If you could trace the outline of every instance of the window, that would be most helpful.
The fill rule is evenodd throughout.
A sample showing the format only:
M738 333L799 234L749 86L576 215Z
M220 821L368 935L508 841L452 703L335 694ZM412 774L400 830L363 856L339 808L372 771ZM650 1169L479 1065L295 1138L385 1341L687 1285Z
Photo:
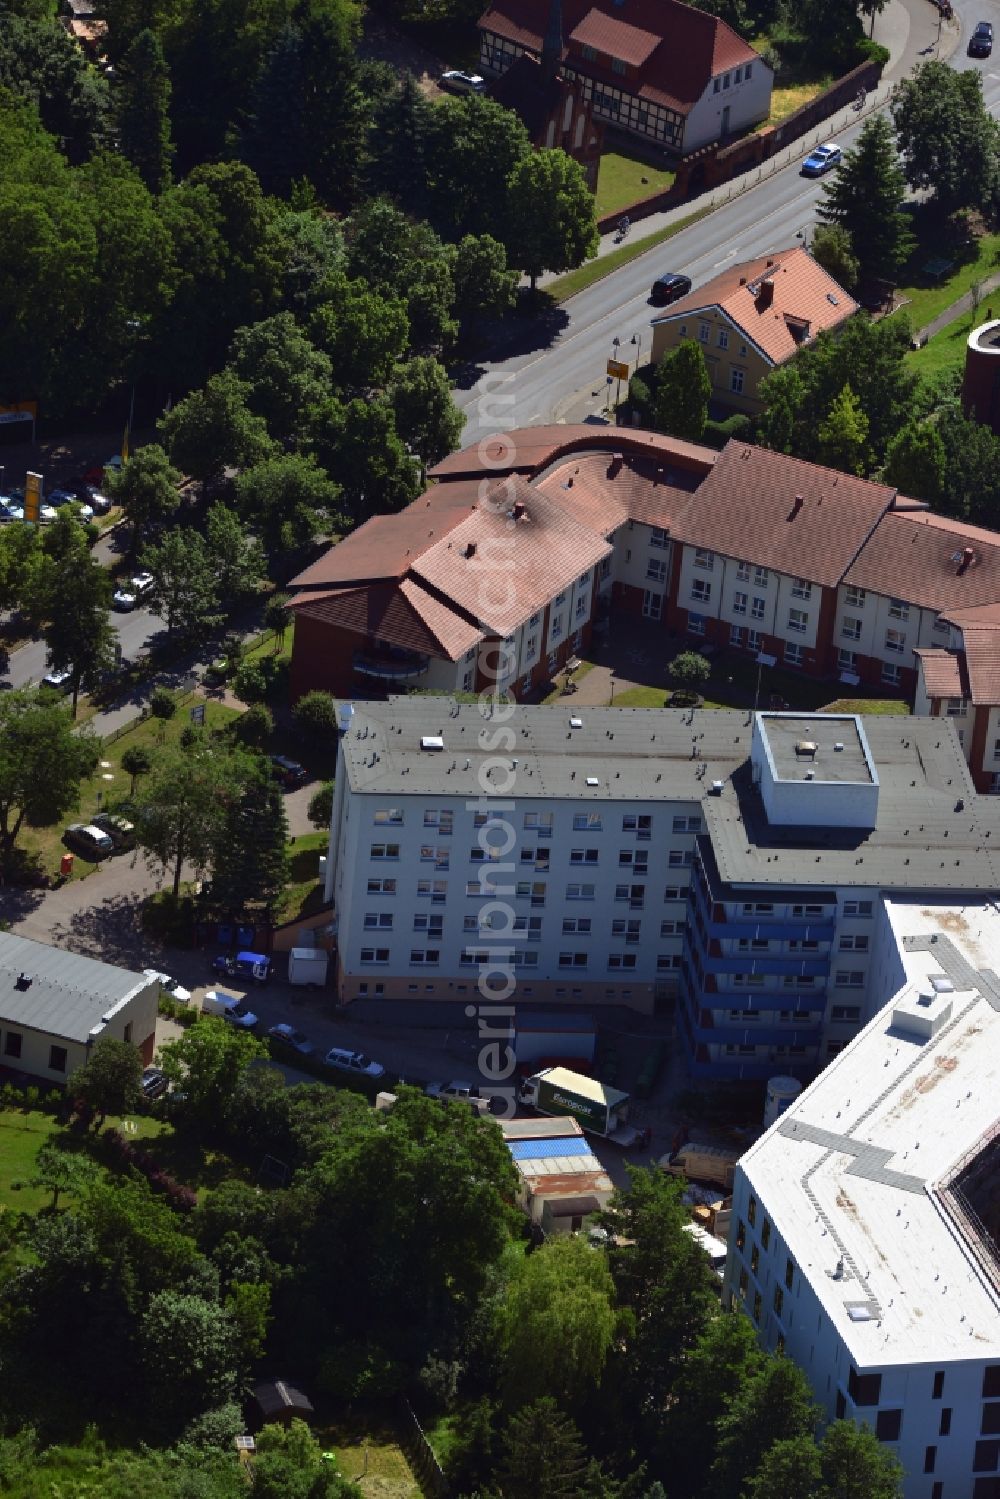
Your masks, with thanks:
M762 1307L762 1297L760 1292L756 1292L754 1296L753 1305L753 1318L755 1322L760 1323Z
M579 969L586 968L588 960L588 954L585 952L575 952L563 951L559 953L558 966L561 968L575 968Z
M739 1294L745 1300L747 1295L749 1284L749 1277L748 1272L745 1267L741 1267L739 1275Z
M615 901L628 901L630 909L643 909L645 884L620 884L615 886Z
M677 833L697 833L701 831L701 815L675 816L672 821L672 832Z
M661 528L652 528L649 539L649 543L650 547L661 549L667 548L668 544L668 539L666 531Z
M609 953L608 958L608 968L611 970L631 970L636 968L637 964L637 956L633 953Z
M798 666L802 664L804 657L804 652L803 648L800 644L791 642L786 642L784 646L783 658L786 664L792 666Z
M736 1247L740 1252L745 1248L746 1236L746 1228L741 1218L737 1220Z
M730 372L730 389L732 393L739 394L743 392L744 386L745 374L743 370L734 366Z
M930 1445L925 1448L923 1471L926 1475L935 1472L937 1447L934 1445Z
M756 586L766 586L768 582L769 576L768 569L758 565L754 569L754 582Z
M749 629L747 637L747 649L753 652L759 652L762 647L762 634L759 630Z
M743 76L745 81L750 79L752 75L752 64L749 63L744 66Z
M703 344L708 344L710 337L710 325L703 321L699 323L699 330L698 335L699 341Z
M599 850L595 848L580 849L571 849L570 860L571 864L597 864L599 861Z
M550 631L550 638L555 641L563 634L563 618L561 614L555 616L551 622Z
M776 1315L780 1316L782 1311L784 1293L782 1286L774 1286L773 1303L773 1308Z
M664 972L679 969L682 961L679 953L658 955L656 961L656 966L657 972Z
M4 1049L5 1055L15 1058L20 1058L22 1053L22 1034L15 1031L7 1030L5 1037Z
M379 843L371 845L370 852L370 859L375 860L398 859L399 855L399 845L394 843L390 844Z
M857 917L871 917L872 913L872 902L869 900L848 900L844 902L843 914L846 917L852 916Z
M545 846L537 848L522 848L520 852L520 862L533 864L536 871L543 872L548 872L550 864L551 850Z
M714 554L711 550L703 548L695 548L694 566L711 572L714 568Z
M756 1275L759 1269L760 1250L758 1245L753 1244L751 1248L750 1265L751 1271Z
M751 603L751 616L756 619L764 619L766 599L761 596L753 596Z
M365 912L363 924L365 929L382 929L391 930L393 925L393 917L392 913Z
M602 830L602 819L599 813L574 814L573 821L573 830L591 832Z
M443 904L446 898L447 888L447 881L421 879L417 883L417 897L428 898L435 904ZM476 893L480 892L480 887L476 885Z
M857 657L856 653L842 648L838 650L837 659L838 669L842 671L855 671L857 664Z
M745 641L745 636L746 632L744 627L735 624L730 626L730 645L735 648L743 648Z
M987 1402L982 1406L981 1435L1000 1435L1000 1402Z
M401 809L395 808L389 809L380 809L375 811L374 818L375 825L402 825L403 821L403 813Z
M716 77L713 81L713 93L718 93L721 89L721 77Z
M738 581L748 581L750 574L750 564L748 560L740 560L737 564L737 569L736 576Z
M413 919L413 931L421 931L438 936L443 934L443 916L439 914L417 913Z
M513 928L515 932L526 934L529 941L539 941L541 936L542 918L538 917L527 917L523 915L516 915L514 919Z
M902 600L895 598L891 598L888 611L889 616L901 620L907 620L909 616L909 606Z
M831 1008L831 1020L837 1022L846 1022L855 1021L860 1018L860 1006L838 1005Z
M838 970L835 975L835 986L840 987L850 987L859 988L863 987L865 976L863 970Z
M704 636L706 632L705 618L700 614L693 612L689 612L688 623L688 634L695 636Z
M577 935L590 934L592 927L592 918L564 918L562 922L562 934L567 935Z
M900 1434L902 1414L901 1410L879 1410L876 1417L876 1435L880 1441L896 1442Z
M787 626L789 630L799 633L805 633L808 627L809 617L807 613L798 609L790 608L788 616L788 622Z
M786 1289L791 1290L793 1286L794 1276L794 1264L792 1258L787 1258L786 1263L784 1279Z
M885 648L888 650L898 654L903 654L905 647L905 632L894 629L887 629L885 639Z
M735 591L733 598L733 612L740 615L745 615L747 611L748 596L745 592Z
M881 679L884 684L892 686L898 686L901 681L901 671L898 665L894 663L883 663L881 673Z
M723 89L724 91L729 89L731 81L731 77L729 73L726 73L723 77Z
M867 952L869 947L869 935L851 934L844 934L839 941L839 951L848 951Z
M964 716L968 709L967 702L962 698L949 698L947 701L946 716ZM1000 740L996 743L1000 746Z
M437 869L445 870L449 868L450 857L448 848L428 845L422 845L420 851L420 862L433 863ZM486 855L480 847L473 851L481 857L496 859L501 857L498 849L490 848Z
M866 599L866 591L849 585L846 589L845 600L848 606L855 607L864 607Z
M560 606L565 603L567 596L567 591L565 590L557 595L553 602L556 607Z
M932 1398L936 1400L941 1399L943 1395L945 1379L945 1371L939 1370L934 1372L932 1388Z
M624 75L626 72L626 65L623 60L616 58L612 58L611 63L612 72L619 75Z
M691 594L693 600L700 603L706 603L710 602L712 585L709 581L702 579L694 579L692 583Z
M635 874L643 874L647 872L649 855L647 850L619 850L619 867L631 867Z
M622 832L634 832L641 840L648 841L651 837L651 824L652 820L650 815L626 814L622 820Z
M527 812L524 816L524 829L534 831L537 837L551 837L553 826L553 813Z
M980 1441L975 1444L973 1466L973 1472L996 1472L1000 1461L1000 1442L995 1441Z
M367 882L367 894L381 894L394 895L396 891L397 882L395 878L370 878Z
M667 572L666 562L660 559L650 558L647 563L646 578L653 581L660 582L665 581Z
M952 1408L941 1408L939 1424L939 1435L946 1435L950 1434L952 1413Z
M639 943L641 922L637 919L614 919L612 923L612 937L623 938L630 944Z
M464 691L471 691L473 687L474 677L474 672L470 670L464 673L462 689Z
M720 327L718 331L717 339L718 347L724 350L728 349L729 341L729 337L728 330Z
M812 585L808 580L801 578L793 579L792 596L807 600L811 599L811 591Z
M770 1220L765 1217L762 1224L761 1233L761 1244L764 1249L768 1248L770 1240L771 1230Z
M67 1049L61 1046L55 1045L50 1046L48 1066L50 1071L65 1072L67 1064Z
M881 1391L881 1374L877 1373L859 1375L855 1369L851 1368L848 1379L848 1393L855 1406L861 1408L877 1406Z
M410 964L416 966L423 966L437 964L440 959L440 951L437 949L410 949Z
M566 900L594 900L595 885L590 884L569 883L566 888Z
M845 616L842 621L841 634L844 638L856 641L860 639L862 627L862 620L858 618L850 616Z
M755 1225L756 1221L757 1202L755 1197L751 1195L748 1201L747 1215L748 1221L751 1227Z
M423 824L425 828L436 828L441 834L451 834L453 830L453 812L449 810L437 810L429 809L424 812Z
M389 948L362 947L360 954L360 962L369 964L378 963L388 963L389 959Z

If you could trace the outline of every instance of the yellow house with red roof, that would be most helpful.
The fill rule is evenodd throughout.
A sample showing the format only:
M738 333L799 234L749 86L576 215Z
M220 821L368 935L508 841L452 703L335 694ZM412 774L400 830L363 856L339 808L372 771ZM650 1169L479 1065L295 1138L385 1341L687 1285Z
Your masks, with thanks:
M858 304L801 246L733 266L675 303L653 320L652 361L654 365L687 338L701 344L712 383L713 400L753 416L765 409L759 393L760 381L814 340L821 332L838 328L858 310Z

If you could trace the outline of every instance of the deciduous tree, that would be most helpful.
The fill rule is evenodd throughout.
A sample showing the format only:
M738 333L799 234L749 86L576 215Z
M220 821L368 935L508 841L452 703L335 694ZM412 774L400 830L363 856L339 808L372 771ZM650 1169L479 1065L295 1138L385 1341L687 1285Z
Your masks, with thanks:
M117 472L111 471L108 481L109 497L122 508L123 515L131 527L130 555L134 557L143 541L173 518L180 503L179 487L182 475L171 464L164 449L153 442L135 451Z
M658 374L656 408L656 421L659 430L696 442L703 436L711 393L711 382L701 345L691 339L684 339L677 348L664 355Z
M81 780L94 772L99 755L99 744L86 728L75 733L68 709L32 689L22 689L0 694L0 863L9 864L25 821L38 826L52 825L79 805Z
M152 770L140 789L133 816L139 845L165 870L172 869L174 895L178 893L185 862L199 870L209 868L228 804L240 797L246 780L244 757L232 755L212 741L199 737L199 742L189 748L165 747L158 752Z
M62 1142L56 1139L48 1139L41 1145L35 1157L34 1171L28 1185L52 1192L52 1199L49 1208L52 1213L57 1211L62 1193L75 1194L84 1191L97 1178L98 1168L89 1157L71 1148L68 1142Z
M70 1097L82 1097L95 1113L95 1129L102 1127L108 1113L122 1115L132 1112L142 1100L142 1059L136 1046L112 1037L105 1037L98 1040L91 1049L84 1065L72 1073L67 1084Z
M253 1060L267 1055L266 1044L251 1033L228 1024L217 1016L203 1016L179 1038L164 1045L160 1051L159 1062L164 1072L184 1093L183 1115L202 1127L218 1117L220 1109L235 1093L241 1078Z
M227 466L248 467L268 457L274 449L263 418L253 413L247 403L250 388L230 371L210 378L203 389L192 392L160 420L159 429L172 462L207 488L221 481Z
M888 447L883 475L884 479L906 495L923 500L934 507L940 505L944 495L946 475L946 455L941 436L935 423L927 421L913 421L904 426L891 441Z
M575 268L597 251L599 240L593 198L580 165L561 151L542 148L518 162L508 178L503 236L511 262L528 274L532 290L543 271L561 272Z
M458 447L465 419L452 398L450 382L443 366L434 358L419 356L399 367L392 384L390 394L397 433L412 454L418 457L423 482L428 467L439 462Z
M770 1358L760 1370L745 1382L717 1424L718 1442L709 1482L713 1499L740 1499L746 1475L757 1472L765 1456L776 1443L812 1436L818 1415L805 1377L796 1365L786 1358Z
M214 569L216 594L227 612L231 612L256 592L264 574L264 560L260 544L256 536L249 534L237 512L220 503L211 505L206 518L205 533L208 553Z
M236 503L239 514L260 539L268 557L273 575L283 555L307 544L314 536L328 528L341 529L340 511L341 489L308 455L287 454L268 459L240 473L235 482Z
M831 275L847 292L853 292L857 287L861 264L853 251L850 234L841 224L831 223L817 226L809 249L813 259Z
M500 318L516 305L519 276L518 270L508 268L506 251L499 239L487 234L476 236L467 233L456 246L454 269L455 300L454 309L463 332L471 335L482 318Z
M992 201L1000 174L1000 129L985 105L980 72L956 70L938 59L921 63L895 90L891 109L907 180L912 188L930 193L940 211L946 214L963 207L980 207Z
M142 555L142 565L154 579L149 595L149 607L164 620L168 636L178 635L190 639L203 633L219 622L222 616L216 572L213 559L202 536L194 530L179 528L168 533L160 543L147 547Z
M281 443L290 443L302 428L305 410L330 395L334 370L328 356L312 344L291 313L287 311L238 330L233 340L228 367L245 388L245 400L251 411L263 419L271 438Z
M502 1319L507 1404L517 1407L549 1394L565 1406L577 1405L599 1384L616 1332L618 1317L614 1307L614 1287L606 1261L583 1237L555 1238L522 1261L505 1295Z
M238 914L252 904L259 904L272 913L289 879L288 824L281 792L271 776L265 762L259 762L248 775L243 792L228 800L215 837L212 858L213 897L228 913Z

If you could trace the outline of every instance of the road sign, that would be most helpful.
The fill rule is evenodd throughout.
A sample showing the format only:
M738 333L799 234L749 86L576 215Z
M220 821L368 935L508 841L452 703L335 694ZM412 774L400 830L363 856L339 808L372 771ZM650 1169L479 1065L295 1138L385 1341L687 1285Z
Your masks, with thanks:
M30 523L38 525L40 512L42 488L42 477L39 473L27 472L25 481L24 520Z
M205 719L205 705L203 703L190 708L190 720L192 724L199 727L204 725Z
M630 368L629 364L624 362L609 359L607 363L607 372L608 376L621 380L629 378Z

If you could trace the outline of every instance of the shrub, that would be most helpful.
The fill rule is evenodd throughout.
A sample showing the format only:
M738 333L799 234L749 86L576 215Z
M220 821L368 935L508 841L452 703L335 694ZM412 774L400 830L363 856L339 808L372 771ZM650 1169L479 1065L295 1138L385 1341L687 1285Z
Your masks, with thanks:
M262 749L270 738L274 728L274 718L270 709L263 702L255 702L236 721L233 727L234 736L239 743L250 749Z
M305 694L293 708L293 719L297 732L310 743L317 746L327 744L332 748L336 741L337 719L335 701L329 693L317 690Z
M629 385L629 399L633 412L638 416L640 425L646 427L653 426L655 418L655 393L649 380L645 374L636 374L632 376Z
M231 687L236 696L242 701L250 705L262 703L268 694L268 681L264 671L256 661L245 660L241 663L232 678Z
M890 53L887 48L870 38L860 38L856 45L856 66L868 61L878 63L884 70L890 59Z
M732 439L740 441L749 440L752 432L752 424L750 418L742 413L734 413L723 420L707 419L702 440L707 445L721 450Z

